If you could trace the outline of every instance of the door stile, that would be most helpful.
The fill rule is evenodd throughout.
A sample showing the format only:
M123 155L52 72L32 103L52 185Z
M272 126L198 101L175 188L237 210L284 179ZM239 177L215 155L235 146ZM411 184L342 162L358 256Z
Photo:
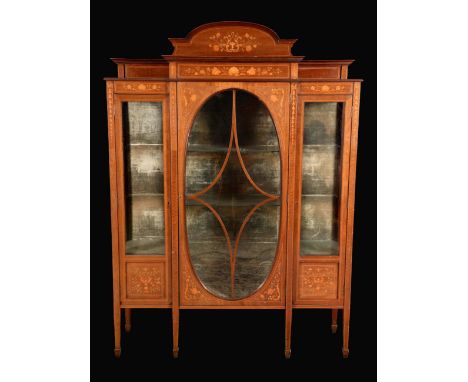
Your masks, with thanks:
M295 159L297 135L296 127L297 119L297 83L290 84L290 99L289 118L290 122L289 131L288 168L287 215L287 227L294 227L294 214L296 202L296 197L294 199L296 182L295 181L295 171L296 161ZM285 318L285 357L290 359L291 351L292 308L293 300L293 282L294 260L294 245L293 235L288 233L286 237L287 244L286 257L286 285L285 289L286 293Z
M116 158L117 180L118 218L119 225L118 229L119 255L120 287L121 301L125 300L126 293L125 272L125 239L126 235L125 202L125 179L124 156L123 133L122 108L122 101L121 96L117 95L115 97L115 138Z
M342 147L343 145L340 163L341 173L340 196L339 223L339 262L338 296L339 300L343 302L344 294L343 288L345 277L345 262L346 248L347 228L348 202L349 165L351 138L351 125L352 99L350 96L344 103L343 115Z
M169 125L170 133L170 155L171 159L170 180L170 193L171 229L172 236L171 257L171 283L172 305L173 344L173 357L177 359L179 350L178 342L179 340L179 310L180 304L179 281L179 215L178 208L179 204L178 193L178 132L177 99L177 82L170 82L169 87L169 99L170 121ZM170 76L175 77L177 68L175 63L170 63Z
M119 230L118 213L117 182L116 150L115 141L115 122L114 118L115 114L114 103L114 86L113 82L109 81L106 83L107 93L108 121L109 166L110 182L111 225L112 239L112 256L113 278L113 306L114 328L114 335L115 345L114 352L117 357L120 357L121 349L120 340L121 342L121 321L119 275L119 255L118 228Z
M355 194L356 173L357 155L358 133L360 98L360 90L361 86L360 82L355 82L353 89L352 122L351 141L351 146L349 166L348 197L347 229L346 252L346 262L344 286L344 298L343 321L343 356L347 357L349 353L349 327L350 315L351 293L352 250L353 240L354 214Z

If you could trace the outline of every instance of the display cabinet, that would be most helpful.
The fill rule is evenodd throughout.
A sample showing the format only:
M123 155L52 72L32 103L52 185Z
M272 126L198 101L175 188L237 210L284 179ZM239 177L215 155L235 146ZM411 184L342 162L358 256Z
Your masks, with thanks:
M115 354L120 357L121 315L124 310L126 332L131 331L131 309L164 308L173 310L173 356L178 357L179 313L184 309L280 309L285 311L285 356L290 358L292 313L295 308L330 309L332 331L336 333L338 312L342 310L343 356L348 357L353 223L360 80L348 80L347 73L351 60L309 61L290 53L295 40L282 40L268 27L244 22L220 22L200 26L181 39L170 39L175 51L161 59L112 59L117 65L118 77L106 79L107 88L111 206L115 342Z

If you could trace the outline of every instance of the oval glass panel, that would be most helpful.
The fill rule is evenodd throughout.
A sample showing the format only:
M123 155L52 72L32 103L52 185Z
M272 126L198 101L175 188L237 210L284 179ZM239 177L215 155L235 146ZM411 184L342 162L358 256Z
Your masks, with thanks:
M271 271L277 253L280 220L281 166L278 137L271 115L265 105L256 96L244 91L231 89L212 96L203 106L195 117L189 136L187 148L185 183L186 228L190 259L197 276L206 289L218 297L231 300L245 298L256 292L267 279Z

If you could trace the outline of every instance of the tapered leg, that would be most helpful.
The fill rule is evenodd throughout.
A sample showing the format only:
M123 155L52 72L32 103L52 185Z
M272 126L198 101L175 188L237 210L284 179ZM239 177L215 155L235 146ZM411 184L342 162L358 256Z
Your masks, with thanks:
M179 309L174 309L172 310L173 328L173 358L178 358L179 348L178 344L179 334Z
M349 330L350 312L350 308L349 304L345 304L345 306L343 310L343 346L342 350L344 358L348 358L349 354Z
M121 352L121 312L120 307L118 304L114 304L114 330L115 344L114 353L116 358L120 358Z
M125 308L125 330L128 334L131 330L131 309L129 308Z
M331 329L332 333L336 333L337 331L337 325L338 309L332 309L332 318Z
M292 318L292 309L290 308L285 310L285 358L289 359L291 355L291 338Z

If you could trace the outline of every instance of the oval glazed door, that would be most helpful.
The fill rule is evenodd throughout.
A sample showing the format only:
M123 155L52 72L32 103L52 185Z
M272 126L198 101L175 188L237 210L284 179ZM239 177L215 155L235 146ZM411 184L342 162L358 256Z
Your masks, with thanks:
M185 220L189 256L194 272L203 286L216 297L231 300L241 299L252 295L264 284L271 272L278 250L281 205L281 160L277 132L272 118L266 106L255 95L242 90L230 89L215 94L206 101L196 115L188 137L185 173Z

